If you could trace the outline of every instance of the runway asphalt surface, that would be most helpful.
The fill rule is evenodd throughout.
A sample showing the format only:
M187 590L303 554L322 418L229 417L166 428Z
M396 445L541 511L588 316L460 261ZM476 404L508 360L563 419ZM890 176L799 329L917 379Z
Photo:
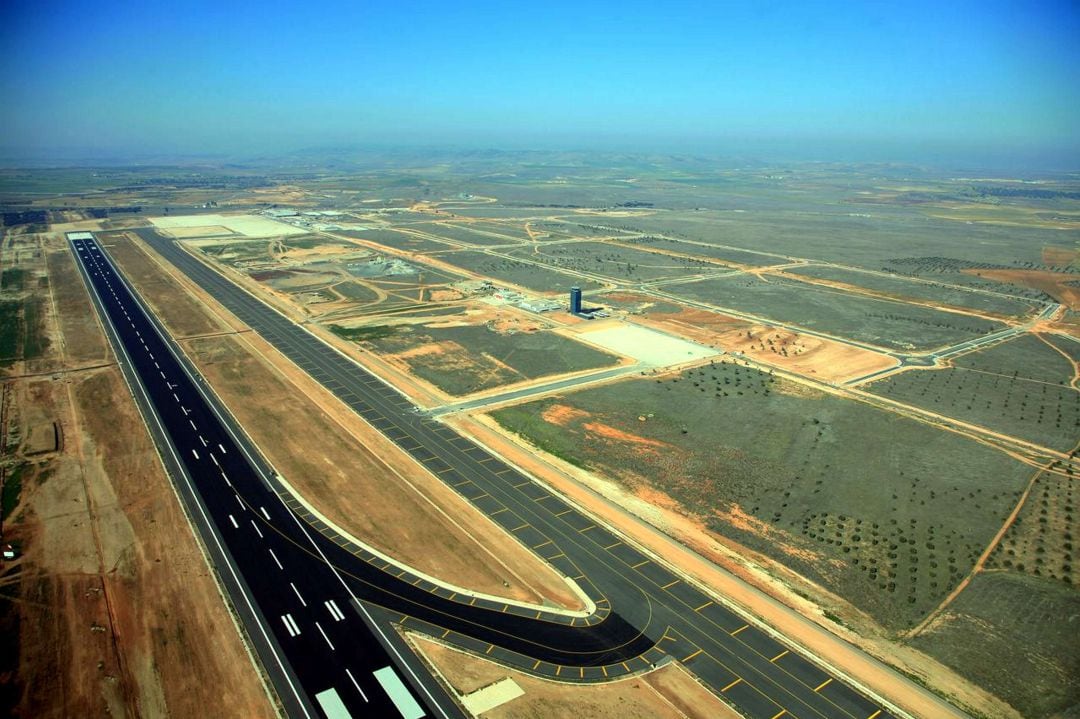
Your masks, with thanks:
M406 689L404 684L386 689L374 673L383 669L402 681L388 650L378 641L372 620L362 615L350 590L327 562L312 559L320 552L307 529L264 482L207 402L131 291L91 239L71 241L82 272L126 370L135 370L137 377L126 375L149 423L169 460L173 477L182 476L189 509L206 522L200 522L206 544L216 549L215 564L230 590L235 605L290 717L330 715L331 707L342 706L353 716L461 716L455 709L447 713L420 707L434 704L430 693L439 696L438 688ZM208 708L210 715L230 715L230 707ZM454 708L453 701L442 695L442 704Z
M388 607L388 614L400 623L538 675L580 681L598 681L646 668L670 657L683 661L701 680L752 719L782 716L869 719L896 716L763 628L757 626L604 527L484 449L435 420L422 415L394 389L149 228L135 231L164 257L349 406L480 509L564 574L575 579L599 607L594 618L573 620L552 614L525 616L526 609L469 601L431 584L404 582L412 591L388 582L385 563L344 542L317 520L300 513L326 542L325 554L356 595Z

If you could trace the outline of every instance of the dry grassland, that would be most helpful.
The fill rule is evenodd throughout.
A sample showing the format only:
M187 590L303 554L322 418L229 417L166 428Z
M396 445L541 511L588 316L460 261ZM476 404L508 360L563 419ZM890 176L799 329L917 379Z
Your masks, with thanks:
M116 367L69 373L59 380L26 378L12 382L14 403L11 419L17 436L27 436L32 428L58 423L64 442L56 450L34 455L24 475L21 501L6 526L7 539L19 542L25 552L5 579L18 587L4 626L19 649L17 675L23 681L13 709L18 717L146 716L202 717L211 706L230 716L273 717L277 715L216 586L216 582L159 461L143 422ZM65 367L105 358L108 352L69 252L48 255L50 277L61 319L58 327L50 323L52 362Z
M182 343L189 356L278 472L327 518L358 539L423 572L471 590L538 604L548 601L577 610L582 603L552 569L366 423L257 336L249 333L187 340ZM115 248L113 257L152 306L170 305L170 312L161 319L174 333L173 318L181 315L185 324L213 325L214 301L198 292L198 298L137 247Z

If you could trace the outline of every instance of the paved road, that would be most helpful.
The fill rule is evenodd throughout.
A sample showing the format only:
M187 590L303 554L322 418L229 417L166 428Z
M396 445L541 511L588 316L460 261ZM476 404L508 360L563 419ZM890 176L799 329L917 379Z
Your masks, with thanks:
M142 238L233 313L459 493L563 573L575 579L596 602L599 612L585 621L557 616L534 617L515 607L483 606L421 582L396 589L373 600L400 613L396 621L542 676L595 682L641 669L671 657L682 660L699 678L752 719L783 716L887 719L894 715L783 642L782 638L749 621L591 519L486 450L437 421L422 415L397 391L152 230L136 230ZM345 577L362 577L351 585L358 595L386 578L364 573L369 565L385 569L385 564L346 544L315 519L312 527L332 540L330 559Z
M321 551L307 529L280 500L247 456L246 449L221 420L139 301L92 239L71 240L81 270L119 357L128 381L178 483L208 545L243 623L290 717L334 716L333 710L343 708L352 716L460 717L455 706L425 674L426 686L407 687L390 655L398 650L376 635L381 633L329 562L311 561ZM208 714L228 714L228 707L208 708ZM435 707L439 699L448 710Z

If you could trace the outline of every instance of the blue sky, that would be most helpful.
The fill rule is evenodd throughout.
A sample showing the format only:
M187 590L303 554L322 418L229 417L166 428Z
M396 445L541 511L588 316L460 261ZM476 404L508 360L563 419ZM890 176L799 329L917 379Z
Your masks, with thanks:
M0 9L0 91L5 99L2 146L32 154L75 149L100 153L260 152L342 143L586 148L591 147L724 151L741 146L791 148L828 160L829 148L864 148L867 156L952 148L988 156L1029 153L1074 169L1080 157L1080 8L1077 2L638 2L344 2L340 3L218 2L211 3L5 0Z

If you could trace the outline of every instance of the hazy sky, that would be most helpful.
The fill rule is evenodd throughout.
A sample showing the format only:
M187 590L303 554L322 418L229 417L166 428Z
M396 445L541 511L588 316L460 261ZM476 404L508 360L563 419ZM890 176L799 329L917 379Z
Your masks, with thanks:
M587 2L344 2L338 3L216 2L212 3L4 0L0 4L0 90L4 101L1 146L31 152L159 153L246 152L346 143L444 144L520 147L603 147L713 151L740 146L802 148L810 155L843 148L916 155L933 148L1042 157L1059 168L1080 166L1080 2L1053 2L858 2Z

